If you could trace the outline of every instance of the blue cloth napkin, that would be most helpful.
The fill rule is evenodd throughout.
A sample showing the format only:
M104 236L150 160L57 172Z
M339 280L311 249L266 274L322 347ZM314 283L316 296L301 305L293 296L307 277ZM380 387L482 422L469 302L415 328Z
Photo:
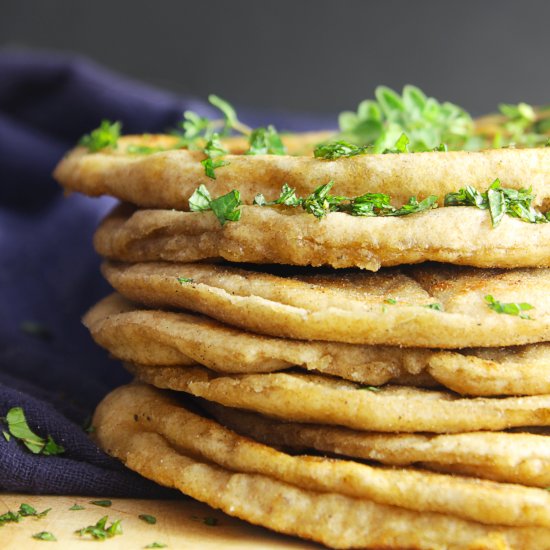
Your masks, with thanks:
M94 344L80 320L89 307L111 291L99 272L99 260L91 246L92 234L100 219L116 202L111 198L92 199L76 194L66 197L50 175L56 164L81 135L96 127L103 118L122 121L124 133L160 132L175 126L187 108L209 117L216 112L207 102L158 90L112 73L84 59L67 55L38 52L3 51L0 57L0 418L12 407L23 407L31 429L43 437L50 435L67 450L59 456L34 455L13 438L8 442L0 434L0 489L20 492L140 497L166 495L166 491L132 473L98 449L83 429L95 406L109 390L130 380L120 365ZM239 112L243 121L253 126L274 123L281 130L320 129L330 124L328 117L291 116L283 113L255 112L249 109Z

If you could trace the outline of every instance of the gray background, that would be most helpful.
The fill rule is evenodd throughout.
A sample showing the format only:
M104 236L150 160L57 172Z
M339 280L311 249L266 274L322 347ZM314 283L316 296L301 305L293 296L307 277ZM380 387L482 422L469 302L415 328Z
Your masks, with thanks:
M0 46L44 48L81 53L118 71L173 91L204 96L212 91L237 104L254 107L325 113L354 108L360 100L371 96L375 86L382 83L398 89L412 82L439 99L457 102L475 115L494 110L498 102L550 103L550 0L463 0L455 3L442 0L316 0L281 0L266 2L258 0L162 1L0 0Z

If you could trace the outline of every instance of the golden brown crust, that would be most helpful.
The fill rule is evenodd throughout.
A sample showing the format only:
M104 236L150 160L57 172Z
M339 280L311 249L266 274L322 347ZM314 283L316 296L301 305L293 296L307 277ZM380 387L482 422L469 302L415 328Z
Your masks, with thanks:
M116 290L131 300L160 308L178 308L197 311L231 325L272 336L366 344L402 345L408 347L441 347L450 349L468 347L496 347L550 341L550 271L545 269L520 269L507 271L427 265L405 269L388 269L375 273L352 271L322 272L304 271L297 277L284 277L225 265L158 263L127 264L108 262L103 265L103 273ZM490 309L484 299L485 294L503 302L528 302L536 308L528 312L532 319L498 313ZM427 305L440 303L442 311L430 309ZM180 284L178 277L190 278L190 282Z
M404 385L428 387L439 383L461 394L478 395L525 395L550 394L550 373L547 367L550 357L550 344L546 343L520 347L469 349L462 352L388 346L367 346L330 342L303 341L270 337L246 332L198 315L145 309L115 294L98 303L86 314L84 321L95 341L120 360L150 366L177 366L201 364L216 371L238 374L272 372L299 366L311 371L340 377L359 383L378 386L388 382Z
M550 426L550 395L521 397L491 398L463 398L447 391L424 390L419 388L387 385L375 392L347 381L309 374L272 373L265 374L222 375L201 367L150 367L126 364L126 368L141 381L163 389L182 391L230 407L246 409L286 421L338 425L364 431L456 433L482 430L495 431L522 426Z
M354 197L368 192L389 194L398 205L404 204L412 195L423 198L431 194L438 195L442 205L444 195L466 185L470 185L483 191L498 177L504 187L531 188L536 196L534 205L545 210L550 208L550 152L549 148L531 149L499 149L476 152L434 152L407 154L365 155L328 161L309 156L247 155L228 155L224 158L229 164L216 170L216 180L211 180L205 176L201 161L205 155L199 151L175 150L145 155L130 155L123 152L125 143L143 138L128 136L123 138L120 152L104 150L93 154L79 146L68 153L55 169L54 176L67 191L77 191L93 196L108 194L142 207L188 209L188 199L201 182L206 184L214 197L239 189L244 204L251 204L257 193L263 193L268 201L277 198L284 182L295 188L299 196L307 196L319 185L334 181L333 194Z
M343 213L332 213L320 220L302 210L285 207L268 207L242 206L240 220L222 225L212 212L183 212L171 210L134 210L127 207L119 207L104 220L95 234L94 242L97 252L107 258L128 262L151 261L187 262L222 258L231 262L312 266L331 266L337 268L357 267L375 271L381 267L432 261L488 268L550 267L550 224L531 224L508 216L494 229L488 212L473 208L447 207L402 217L358 217Z
M167 486L175 487L196 498L246 520L283 532L313 539L336 548L410 548L414 549L505 548L528 549L535 539L538 544L550 542L550 529L537 527L504 527L500 525L487 525L440 513L414 511L375 502L367 498L354 498L327 488L319 490L320 484L338 485L338 481L308 473L307 460L296 460L238 437L213 422L197 417L150 388L142 386L127 386L114 391L99 406L94 417L97 440L109 453L122 459L132 469ZM357 465L343 466L316 460L310 466L337 470L347 468L367 475L368 469ZM295 471L290 476L298 485L281 481L272 474L282 474L277 465L284 462ZM408 494L391 496L392 488L365 486L365 490L400 499L408 499ZM430 506L445 503L446 494L437 496ZM515 501L503 499L503 504L511 511ZM347 491L361 491L360 487L352 487L346 482ZM222 452L226 445L231 446L234 453ZM181 426L189 426L189 433L182 433ZM522 489L538 495L541 491ZM417 506L425 505L428 501L424 498ZM499 514L488 510L493 518ZM488 504L479 503L484 511ZM509 486L515 495L518 489ZM450 482L458 487L462 482ZM311 483L319 489L311 490Z
M459 434L395 434L357 431L341 427L283 422L253 413L227 407L211 402L202 401L202 406L222 424L241 434L272 446L292 448L297 452L303 452L308 449L396 466L417 465L439 471L462 473L476 477L545 488L550 487L550 434L494 432L474 432Z

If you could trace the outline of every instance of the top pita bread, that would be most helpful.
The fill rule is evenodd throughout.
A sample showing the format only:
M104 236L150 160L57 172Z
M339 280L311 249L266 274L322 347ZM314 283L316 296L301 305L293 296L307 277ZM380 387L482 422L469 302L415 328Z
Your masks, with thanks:
M550 149L499 149L475 152L432 152L408 154L380 154L364 155L328 161L309 156L247 155L230 154L224 157L229 164L216 170L216 180L207 179L200 161L205 158L202 152L183 149L163 151L147 155L127 154L126 149L129 144L157 145L171 138L162 136L127 136L120 139L118 149L114 151L107 150L91 153L82 147L75 147L57 166L53 176L69 191L78 191L93 196L107 194L143 207L188 209L188 199L201 182L207 184L213 196L219 196L238 188L244 204L251 203L257 193L263 193L268 201L277 198L283 182L295 188L299 196L309 195L315 188L332 180L336 183L332 191L337 195L356 196L369 192L389 194L399 206L406 202L410 196L425 197L431 194L438 195L441 204L446 193L453 192L466 185L471 185L483 191L498 177L504 187L519 188L531 187L536 196L534 206L547 210L550 206Z

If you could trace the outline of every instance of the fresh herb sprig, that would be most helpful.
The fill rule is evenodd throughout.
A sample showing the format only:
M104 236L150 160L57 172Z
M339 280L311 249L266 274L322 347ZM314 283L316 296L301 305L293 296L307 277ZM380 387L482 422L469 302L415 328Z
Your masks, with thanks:
M527 319L531 320L532 318L525 312L534 309L534 306L526 302L518 303L513 302L509 303L500 302L491 295L486 295L484 299L488 307L495 312L514 316L518 316L523 319Z
M7 431L3 430L4 438L8 440L10 436L19 441L30 451L35 454L52 455L58 455L65 452L64 447L56 443L49 434L45 439L32 431L27 422L24 411L21 407L14 407L9 410L5 418L1 419L7 425Z
M119 121L114 122L104 119L101 123L99 127L93 130L88 134L84 135L79 141L79 145L87 147L89 151L94 152L107 148L113 149L117 148L122 126Z
M480 209L489 209L493 227L498 226L505 214L530 223L549 223L549 213L543 214L535 209L532 205L534 198L531 189L519 189L503 188L499 179L496 179L485 192L481 192L471 186L467 186L454 193L448 193L445 197L444 206L474 206Z
M465 148L473 134L473 122L469 114L459 106L448 102L441 103L435 99L427 96L417 87L406 84L401 94L385 86L380 86L375 89L375 99L361 102L356 112L347 111L340 114L339 120L340 130L340 139L350 142L358 146L369 147L369 152L378 153L395 149L395 145L403 134L407 135L409 152L431 151L445 143L451 149Z

